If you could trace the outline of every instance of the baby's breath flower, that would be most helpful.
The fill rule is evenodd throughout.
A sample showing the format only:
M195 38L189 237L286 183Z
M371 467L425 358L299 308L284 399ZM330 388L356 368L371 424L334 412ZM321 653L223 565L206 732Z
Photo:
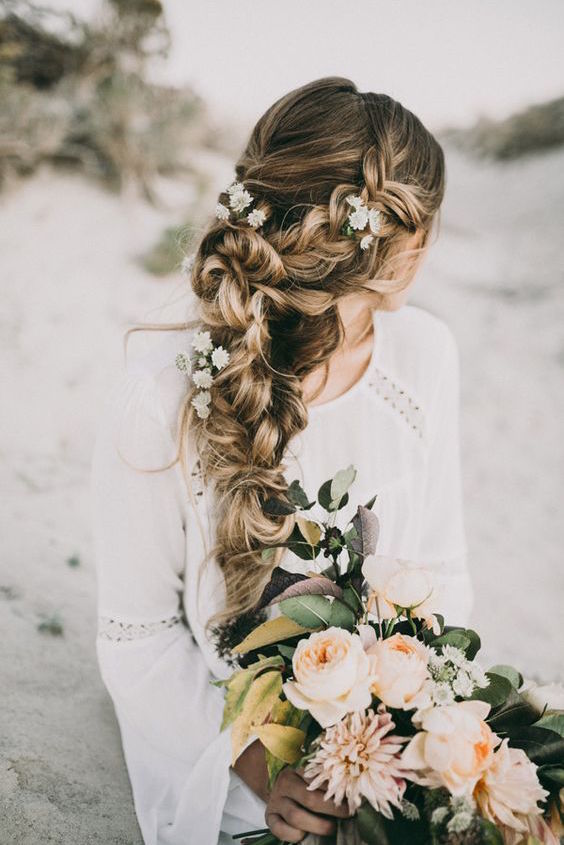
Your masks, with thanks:
M474 682L466 671L461 670L453 681L452 686L453 691L458 695L464 698L467 698L471 696L474 689Z
M435 683L431 692L433 703L438 706L448 705L454 703L454 695L450 686L446 683Z
M187 352L182 351L177 354L175 360L176 367L183 373L189 373L191 370L191 361L189 356Z
M452 833L461 833L467 830L473 822L473 815L469 812L463 811L457 813L451 818L447 824L447 830Z
M213 346L210 333L209 331L197 331L192 340L192 345L198 352L205 353L209 352Z
M229 209L223 204L218 202L216 205L215 213L217 218L218 219L223 221L228 219L230 215Z
M221 346L217 346L213 351L211 355L211 359L214 366L219 370L220 370L229 362L230 356L228 352Z
M206 357L200 357L198 360L198 366L202 368L204 368L208 366L208 362Z

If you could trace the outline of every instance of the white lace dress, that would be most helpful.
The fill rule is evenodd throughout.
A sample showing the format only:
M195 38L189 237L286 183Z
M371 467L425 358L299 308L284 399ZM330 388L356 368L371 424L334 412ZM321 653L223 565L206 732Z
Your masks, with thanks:
M189 378L174 367L175 353L188 348L191 332L164 332L150 350L129 364L108 396L101 416L92 462L92 519L98 580L99 629L96 644L101 675L115 707L138 819L146 845L215 845L233 842L230 834L264 827L264 805L230 769L230 729L220 732L224 692L208 682L215 677L225 677L232 671L216 654L202 627L209 615L224 600L221 577L216 565L200 570L199 564L214 535L214 511L211 490L203 488L195 455L191 472L195 495L190 496L178 465L162 472L144 473L129 466L158 469L174 457L177 411ZM451 624L465 624L472 604L472 588L467 569L459 454L459 353L452 332L442 320L417 306L407 305L395 312L374 312L375 342L369 368L352 388L334 400L310 409L309 426L288 444L285 475L289 482L298 477L310 497L338 470L353 463L358 472L351 493L355 507L377 494L374 510L382 524L377 552L415 560L436 571L445 615ZM308 564L287 552L285 567L303 572ZM344 508L339 526L353 515Z

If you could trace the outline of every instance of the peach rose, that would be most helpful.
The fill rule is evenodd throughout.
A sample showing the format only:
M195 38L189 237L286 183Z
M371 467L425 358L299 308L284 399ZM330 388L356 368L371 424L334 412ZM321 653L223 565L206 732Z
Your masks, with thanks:
M372 670L376 678L372 686L372 692L388 707L408 710L418 706L417 697L422 691L428 677L428 648L414 637L397 633L386 639L377 640L366 649L371 659Z
M404 765L415 772L420 771L417 781L424 785L446 787L454 796L465 795L472 791L483 773L491 764L495 747L501 742L484 721L490 709L490 704L478 700L459 702L426 710L421 713L420 720L422 730L413 737L402 756Z
M327 727L340 721L346 713L360 711L370 706L372 699L370 688L374 678L371 672L370 660L365 652L359 636L341 628L330 627L323 631L317 632L300 641L293 655L293 680L283 683L283 690L288 700L298 708L309 711L322 727Z
M541 786L536 773L537 766L531 762L523 750L510 747L506 738L493 756L489 766L482 774L475 787L474 796L482 815L497 825L511 828L517 831L526 832L527 826L521 817L532 815L540 815L542 811L536 803L545 799L549 793Z

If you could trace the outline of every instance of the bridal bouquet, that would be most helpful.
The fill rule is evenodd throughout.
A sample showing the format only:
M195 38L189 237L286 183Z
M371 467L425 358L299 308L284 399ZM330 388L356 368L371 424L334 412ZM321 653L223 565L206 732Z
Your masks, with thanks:
M295 527L285 546L312 565L307 574L295 574L276 567L256 610L271 608L271 617L257 625L231 649L237 665L230 679L213 682L227 689L222 729L232 724L232 762L254 736L264 745L271 786L284 766L303 767L310 789L324 788L326 798L348 803L351 819L338 822L337 840L380 845L430 844L513 845L559 844L563 829L564 765L564 691L555 684L545 688L525 685L517 669L499 665L485 672L476 659L481 643L475 631L445 625L431 573L415 563L375 554L380 524L371 509L376 498L359 507L343 529L336 526L338 512L347 505L356 471L351 465L320 486L316 502L310 500L296 480L288 487L285 500L269 500L264 507L274 513L295 513ZM244 844L275 845L280 841L267 830L241 834ZM307 513L317 503L324 512L322 519L308 518Z

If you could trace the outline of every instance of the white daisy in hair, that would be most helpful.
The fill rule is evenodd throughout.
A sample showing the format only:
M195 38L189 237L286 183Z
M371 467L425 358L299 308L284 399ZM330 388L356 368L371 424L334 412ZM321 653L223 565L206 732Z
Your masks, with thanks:
M195 385L199 388L207 389L210 388L213 382L213 378L210 369L202 369L200 370L196 370L192 375L192 379Z
M238 212L244 211L246 207L252 203L253 198L247 190L243 189L244 190L237 190L230 193L229 205L232 209Z
M197 331L192 340L192 345L196 350L196 351L204 354L210 351L213 347L213 343L211 339L210 331Z
M234 181L226 190L227 193L230 194L242 192L244 189L244 185L242 182Z
M265 212L259 209L255 209L247 215L247 221L253 228L257 228L262 226L266 219L266 215Z
M364 229L369 221L368 210L360 196L349 195L346 200L355 210L349 214L348 219L351 228L358 230Z
M229 362L230 358L229 352L221 346L217 346L213 351L211 357L212 362L215 367L220 370Z
M363 251L364 250L368 249L370 245L374 240L374 236L370 234L371 235L366 235L361 239L360 243L360 247Z
M368 215L368 220L370 228L373 234L377 234L380 232L382 225L382 214L380 210L374 208L369 210Z

